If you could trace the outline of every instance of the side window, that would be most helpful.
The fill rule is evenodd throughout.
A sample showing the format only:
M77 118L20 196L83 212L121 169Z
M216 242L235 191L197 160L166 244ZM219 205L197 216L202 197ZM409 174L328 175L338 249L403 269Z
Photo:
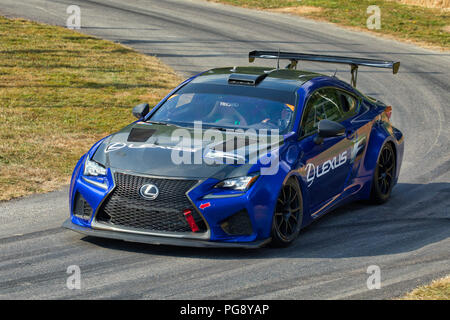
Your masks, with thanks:
M352 96L342 91L338 91L338 93L341 109L342 107L343 115L344 115L343 119L346 119L356 114L358 104L356 99Z
M344 114L340 106L339 96L336 90L329 88L324 89L320 89L313 93L309 99L306 108L306 113L304 119L303 127L305 135L311 134L317 130L319 121L324 119L328 119L334 121L340 121L344 118Z

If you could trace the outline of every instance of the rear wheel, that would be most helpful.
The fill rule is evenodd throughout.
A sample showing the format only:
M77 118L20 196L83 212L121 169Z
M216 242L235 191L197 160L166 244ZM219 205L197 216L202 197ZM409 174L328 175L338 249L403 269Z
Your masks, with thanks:
M371 197L374 202L380 204L386 202L389 198L394 184L396 163L395 154L392 146L389 142L383 146L380 152L373 178Z
M300 188L295 178L290 178L282 187L278 197L272 224L272 245L278 247L285 247L291 244L297 237L300 231L303 217L303 201Z

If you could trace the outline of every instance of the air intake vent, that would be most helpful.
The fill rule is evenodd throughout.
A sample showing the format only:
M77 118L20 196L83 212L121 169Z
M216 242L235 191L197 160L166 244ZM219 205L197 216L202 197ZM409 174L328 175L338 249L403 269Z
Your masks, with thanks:
M85 220L89 220L92 215L93 211L92 208L79 192L77 192L75 196L74 203L73 214L77 217Z
M252 235L252 226L250 218L246 210L244 209L233 215L224 220L221 224L222 229L229 235Z
M268 74L255 74L257 75L249 74L242 74L234 73L229 76L228 83L231 84L254 86L255 86L263 80L267 75Z

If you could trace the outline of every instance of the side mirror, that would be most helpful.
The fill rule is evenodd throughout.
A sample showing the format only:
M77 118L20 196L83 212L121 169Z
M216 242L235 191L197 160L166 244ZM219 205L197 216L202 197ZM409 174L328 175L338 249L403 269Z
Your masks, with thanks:
M325 119L321 120L318 124L318 134L315 140L316 143L318 144L322 143L324 138L341 136L345 134L345 126L337 122Z
M148 113L150 109L150 107L148 103L143 103L138 105L133 108L132 113L136 118L140 119L146 116Z

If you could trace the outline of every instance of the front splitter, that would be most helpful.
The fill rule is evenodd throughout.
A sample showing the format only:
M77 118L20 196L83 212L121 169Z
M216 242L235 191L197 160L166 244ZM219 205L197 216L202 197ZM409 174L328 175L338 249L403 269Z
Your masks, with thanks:
M237 248L254 249L262 247L270 242L271 239L260 240L252 242L235 242L237 243L208 241L203 240L157 236L136 234L128 232L123 232L93 229L80 226L73 223L70 218L63 223L62 227L66 228L85 235L89 236L121 240L131 242L152 244L153 245L167 245L176 246L212 248Z

